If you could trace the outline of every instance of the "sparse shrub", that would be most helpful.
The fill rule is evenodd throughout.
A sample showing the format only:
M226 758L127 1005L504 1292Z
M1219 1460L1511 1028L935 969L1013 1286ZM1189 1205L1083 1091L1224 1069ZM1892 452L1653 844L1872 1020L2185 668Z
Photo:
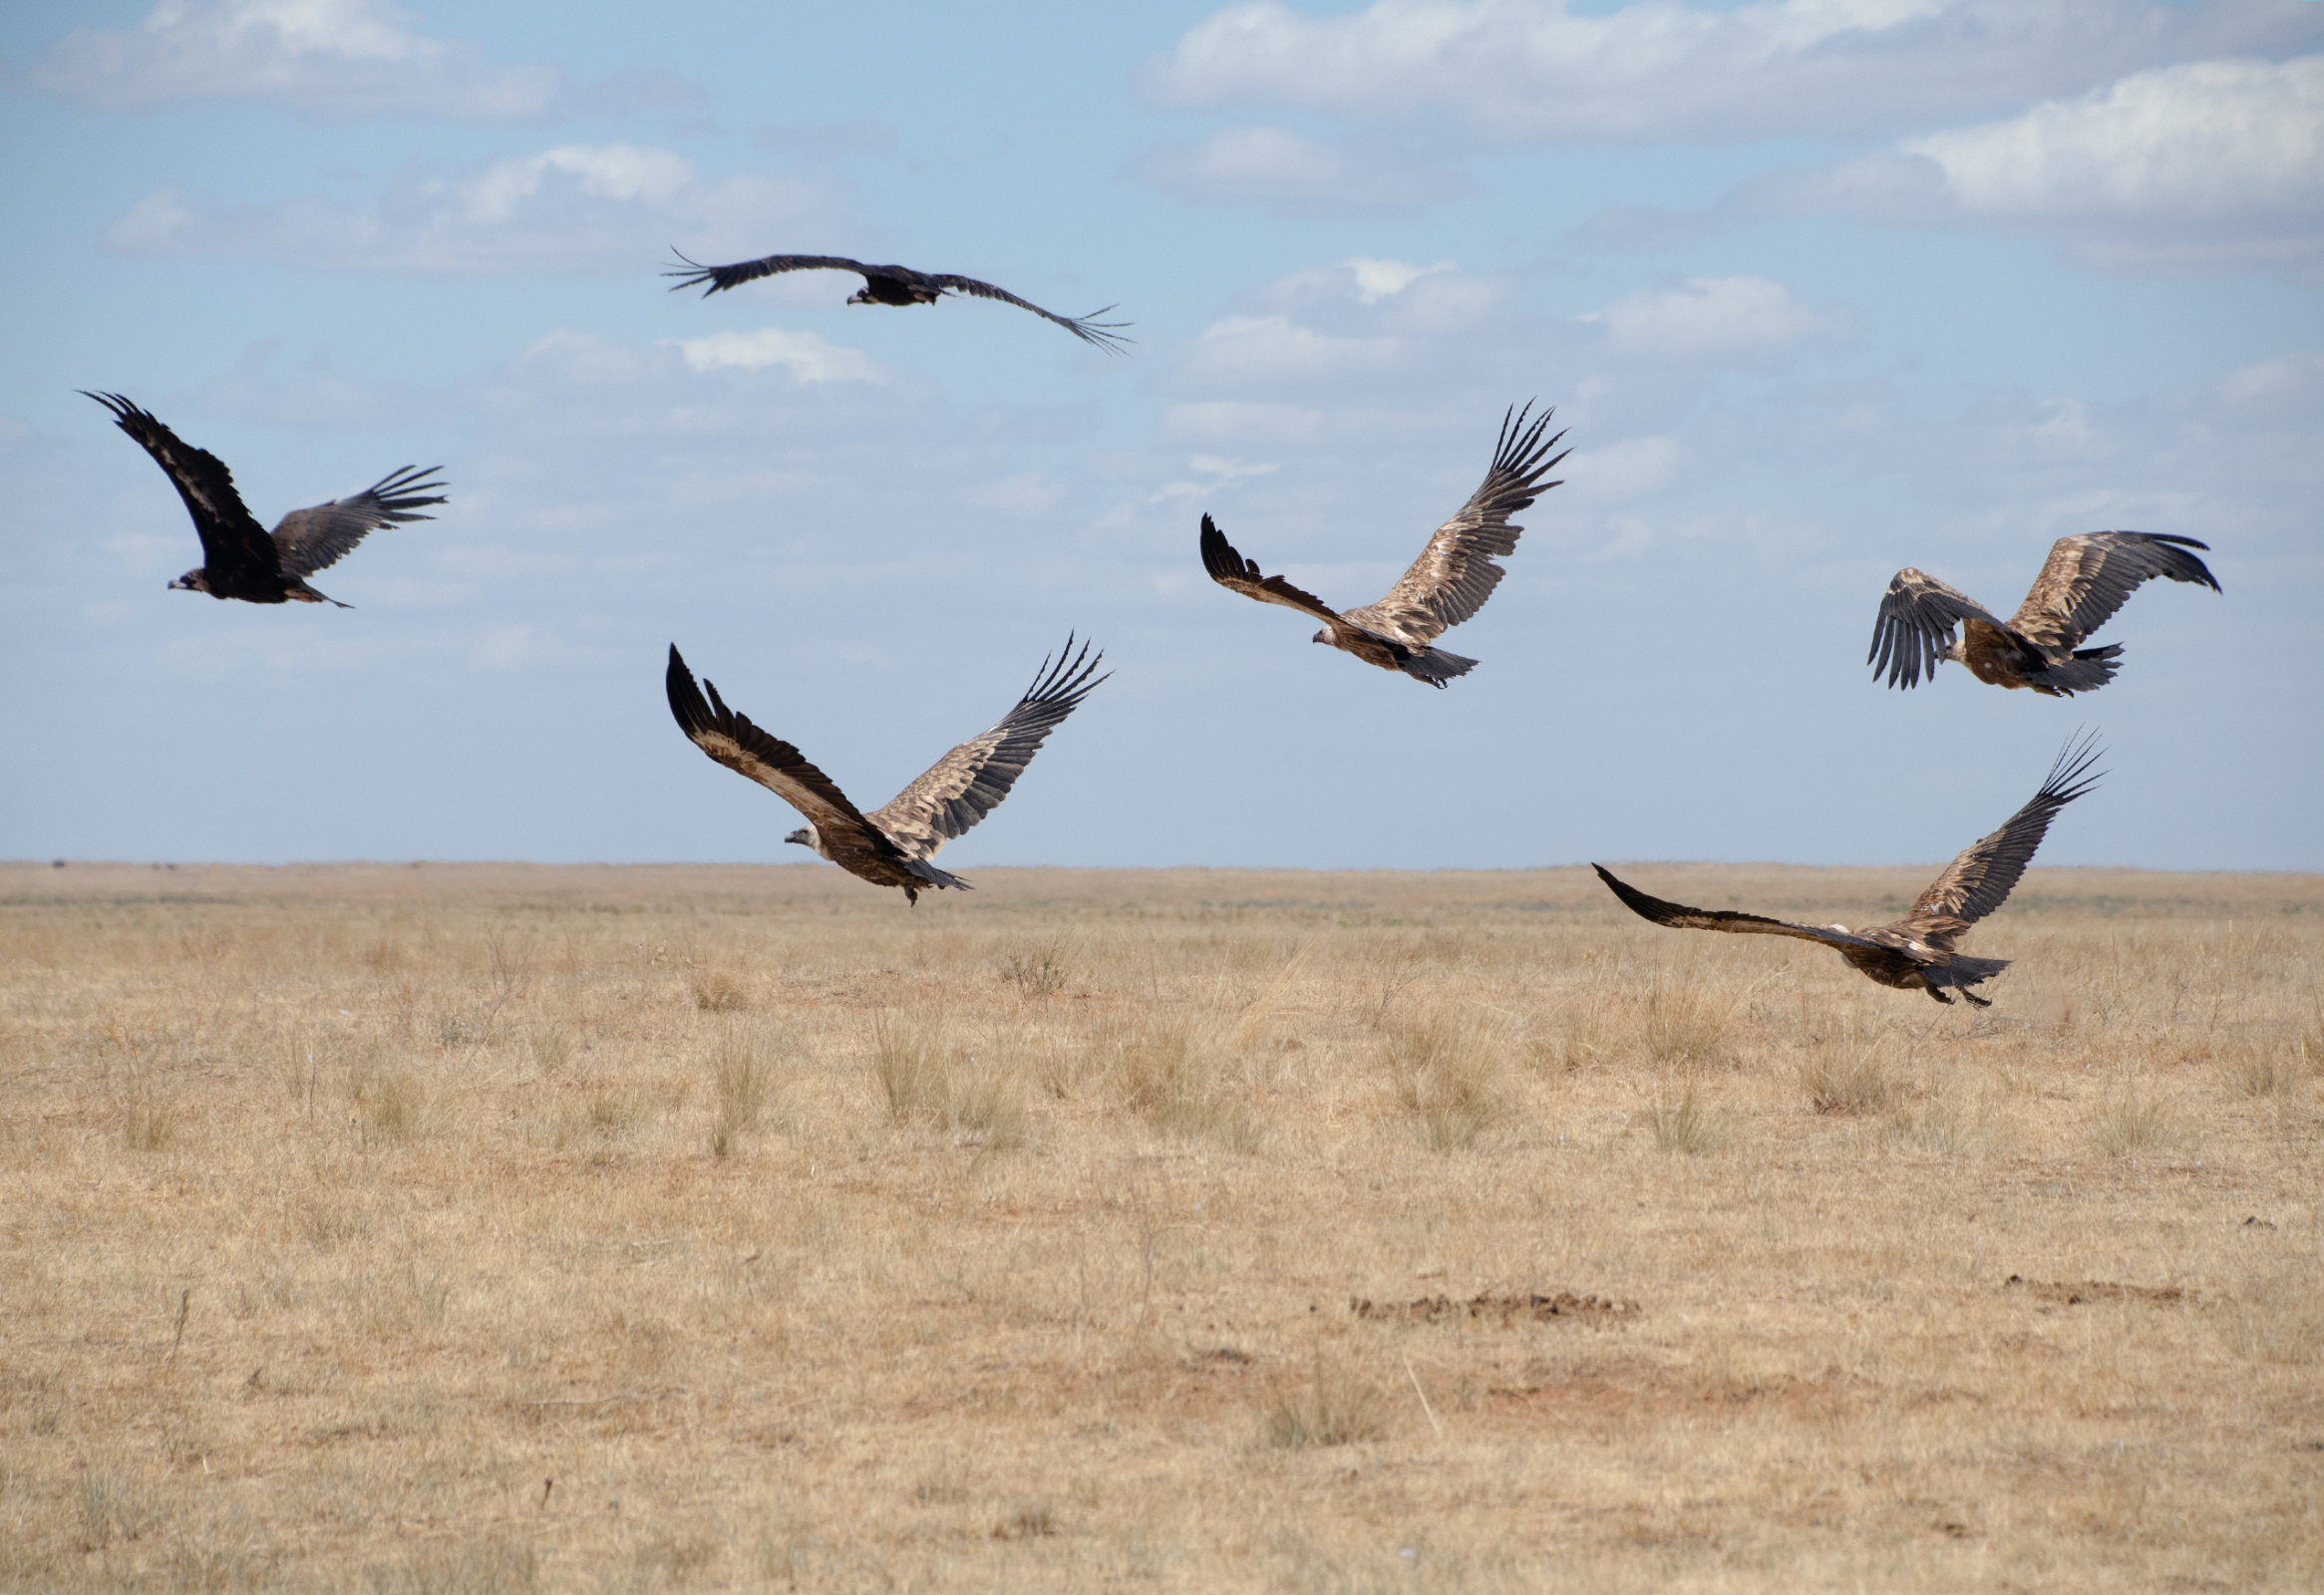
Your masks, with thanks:
M1875 1049L1840 1043L1828 1043L1819 1046L1799 1074L1800 1085L1814 1112L1821 1115L1858 1115L1878 1112L1890 1106L1899 1093Z
M1069 977L1060 947L1052 944L1035 950L1021 950L1008 955L1000 969L1001 980L1018 988L1021 995L1030 998L1048 998L1065 989Z
M2092 1117L2092 1131L2101 1151L2111 1157L2163 1149L2176 1141L2176 1126L2164 1106L2154 1099L2125 1094L2109 1098Z
M1016 1539L1054 1536L1058 1531L1057 1515L1053 1505L1045 1501L1022 1504L995 1524L992 1533L997 1539Z
M1659 1150L1698 1156L1714 1151L1725 1141L1725 1126L1716 1112L1702 1104L1692 1090L1675 1100L1657 1099L1643 1116Z
M1901 1141L1917 1150L1938 1154L1984 1155L2001 1149L2005 1139L1984 1122L1968 1120L1953 1104L1942 1102L1930 1102L1911 1109L1899 1109L1890 1119L1890 1131Z
M721 969L710 971L697 977L692 988L695 1005L700 1011L723 1014L742 1011L749 1006L749 993L741 981L728 971Z
M1349 1371L1328 1363L1319 1349L1309 1382L1282 1393L1264 1412L1260 1425L1262 1438L1270 1445L1293 1449L1344 1444L1376 1437L1385 1432L1385 1399L1376 1386Z
M176 1139L177 1116L169 1106L141 1098L130 1105L123 1122L122 1132L124 1143L133 1151L154 1152L166 1149Z
M2257 1098L2287 1093L2295 1088L2299 1077L2297 1045L2293 1048L2257 1047L2245 1052L2237 1061L2230 1076L2234 1084L2243 1095Z
M121 1476L105 1469L84 1469L77 1483L76 1501L82 1521L84 1549L97 1550L117 1539L130 1540L139 1538L152 1524L155 1516L145 1499Z
M390 1072L376 1076L369 1093L368 1114L369 1138L385 1142L405 1143L421 1136L429 1125L429 1102L419 1082L408 1073Z
M1494 1084L1503 1060L1498 1039L1441 1015L1433 1014L1423 1020L1390 1027L1379 1044L1379 1058L1393 1074L1400 1103L1419 1117L1422 1136L1432 1150L1443 1152L1465 1147L1504 1115L1505 1106Z
M1092 1039L1090 1071L1103 1077L1125 1106L1162 1133L1192 1138L1209 1138L1228 1149L1247 1154L1262 1144L1265 1129L1255 1115L1226 1092L1220 1060L1197 1041L1185 1021L1145 1016L1119 1018L1102 1027Z

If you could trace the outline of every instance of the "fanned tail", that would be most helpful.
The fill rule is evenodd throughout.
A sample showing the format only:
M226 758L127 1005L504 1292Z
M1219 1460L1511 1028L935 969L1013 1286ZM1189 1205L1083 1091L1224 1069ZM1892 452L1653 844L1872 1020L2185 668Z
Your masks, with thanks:
M1432 647L1398 662L1397 668L1414 679L1441 690L1452 680L1466 674L1481 661Z

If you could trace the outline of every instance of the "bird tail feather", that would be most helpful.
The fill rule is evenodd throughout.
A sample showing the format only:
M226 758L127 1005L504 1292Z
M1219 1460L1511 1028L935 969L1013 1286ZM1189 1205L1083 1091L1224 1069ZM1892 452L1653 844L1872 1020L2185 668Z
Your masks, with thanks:
M1453 679L1466 674L1481 661L1433 647L1398 662L1398 668L1409 676L1441 690Z
M2078 651L2069 659L2052 663L2035 678L2033 684L2063 695L2095 690L2109 683L2118 670L2122 644L2113 644L2105 647Z

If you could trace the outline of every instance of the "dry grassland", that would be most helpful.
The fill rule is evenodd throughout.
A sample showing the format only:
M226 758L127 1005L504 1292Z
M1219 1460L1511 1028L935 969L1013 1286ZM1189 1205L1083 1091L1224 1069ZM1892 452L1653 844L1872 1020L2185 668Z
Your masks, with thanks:
M1665 931L1636 921L1583 871L1451 875L980 870L977 891L904 904L828 868L185 867L0 867L0 1590L1072 1589L1257 1590L2312 1588L2324 1577L2323 879L2037 869L1970 948L2019 960L1981 1014L1870 986L1818 947ZM1886 918L1931 872L1644 865L1631 875L1655 893L1826 920Z

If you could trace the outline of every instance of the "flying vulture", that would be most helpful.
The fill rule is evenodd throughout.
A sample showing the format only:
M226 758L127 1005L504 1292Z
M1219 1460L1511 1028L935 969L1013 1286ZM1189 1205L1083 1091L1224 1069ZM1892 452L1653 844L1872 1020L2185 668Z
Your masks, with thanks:
M1074 655L1072 637L1053 668L1046 657L1031 687L1005 717L990 729L953 749L881 808L865 815L794 746L771 736L725 705L710 682L698 685L673 644L665 684L673 714L684 733L712 759L771 790L807 816L811 823L785 836L874 885L901 887L913 906L922 888L969 887L969 883L929 863L947 840L965 833L1002 800L1048 736L1106 676L1093 676L1103 656L1090 657L1087 643Z
M269 537L242 502L225 465L206 451L187 446L160 421L121 395L82 392L114 412L117 425L148 452L171 479L192 518L203 549L204 563L168 584L171 589L204 592L215 598L274 604L292 600L351 607L308 586L304 578L336 563L377 526L435 517L417 512L422 506L447 502L444 496L421 496L444 482L423 479L442 468L404 468L357 494L284 514Z
M1999 907L2019 880L2058 810L2094 787L2099 777L2084 774L2098 756L2090 737L2077 746L2069 742L2038 793L1999 828L1961 852L1898 921L1853 932L1843 925L1813 926L1731 911L1694 908L1648 896L1593 863L1596 873L1627 906L1644 918L1668 927L1786 936L1819 941L1834 948L1848 965L1881 985L1924 992L1936 1001L1950 1004L1949 987L1979 1008L1991 1005L1969 989L2008 968L2010 960L1971 958L1956 952L1956 943L1979 920Z
M2105 531L2059 538L2018 612L2006 624L1960 592L1912 567L1897 572L1882 599L1868 660L1876 676L1885 668L1889 688L1911 688L1943 658L1962 663L1981 682L2066 697L2105 686L2117 671L2121 644L2082 650L2077 645L2106 622L2142 583L2157 576L2220 589L2208 568L2186 548L2207 550L2207 544L2188 537L2128 531ZM1955 623L1962 624L1965 636L1955 638Z
M1267 576L1229 544L1206 512L1201 519L1200 548L1205 570L1218 584L1256 600L1296 609L1326 623L1311 639L1441 690L1480 661L1431 646L1439 634L1473 616L1506 573L1492 557L1511 554L1522 527L1509 523L1507 515L1532 503L1540 492L1560 483L1538 479L1566 457L1546 458L1564 434L1541 440L1553 410L1527 424L1530 404L1522 412L1506 412L1492 465L1484 481L1458 513L1438 528L1425 549L1385 597L1373 604L1339 613L1279 575Z
M679 268L663 273L681 279L672 285L672 292L705 283L704 296L762 277L791 271L829 269L850 271L864 276L865 282L845 303L905 306L935 302L949 293L1002 301L1036 314L1109 353L1121 353L1124 340L1115 330L1128 322L1104 323L1094 319L1116 308L1110 305L1080 318L1062 317L988 282L953 274L932 274L893 264L868 264L841 257L811 255L776 255L730 265L702 266L678 253Z

